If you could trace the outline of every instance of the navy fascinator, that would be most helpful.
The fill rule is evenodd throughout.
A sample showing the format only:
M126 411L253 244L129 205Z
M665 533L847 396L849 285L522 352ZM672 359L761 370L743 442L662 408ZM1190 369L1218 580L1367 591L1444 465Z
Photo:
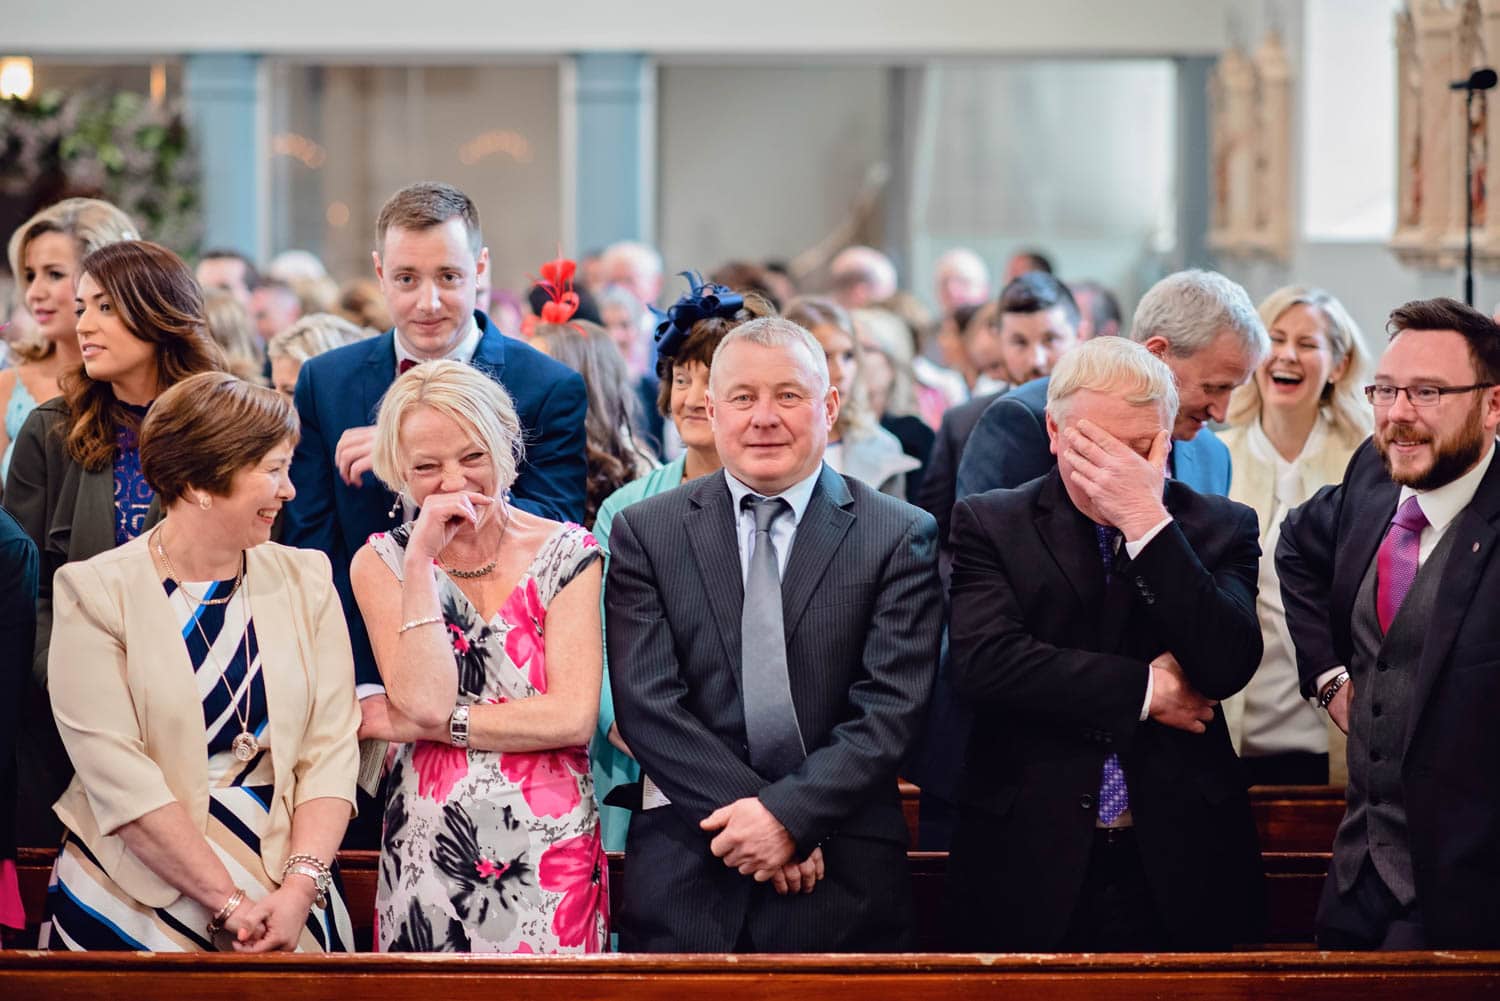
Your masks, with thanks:
M668 360L676 356L695 324L702 320L713 318L733 319L743 306L744 297L724 286L705 282L696 272L684 271L679 274L688 280L691 289L667 310L666 318L657 327L655 338L659 358Z

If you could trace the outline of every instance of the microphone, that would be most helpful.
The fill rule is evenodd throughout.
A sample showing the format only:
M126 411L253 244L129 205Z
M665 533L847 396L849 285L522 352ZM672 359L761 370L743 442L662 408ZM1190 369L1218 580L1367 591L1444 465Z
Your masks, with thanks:
M1484 91L1494 88L1500 80L1500 76L1494 69L1486 67L1476 70L1466 79L1450 83L1450 90L1459 91Z

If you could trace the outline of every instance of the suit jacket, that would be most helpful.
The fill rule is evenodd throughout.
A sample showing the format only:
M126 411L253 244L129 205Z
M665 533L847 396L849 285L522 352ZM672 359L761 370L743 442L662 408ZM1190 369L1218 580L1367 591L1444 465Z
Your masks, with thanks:
M987 408L1004 393L1002 391L978 396L948 409L944 414L929 458L920 493L914 500L938 521L940 542L947 547L953 507L957 497L958 469L967 441Z
M992 491L958 501L952 535L955 552L950 633L953 681L976 711L961 795L964 813L950 868L969 906L970 926L980 947L1026 951L1054 950L1068 928L1093 848L1101 772L1107 754L1118 753L1126 775L1137 841L1154 898L1174 948L1219 948L1255 939L1263 906L1259 850L1244 777L1219 710L1201 736L1141 719L1149 661L1167 650L1175 655L1196 691L1220 700L1245 686L1261 659L1261 635L1254 608L1259 550L1253 510L1169 480L1164 499L1173 521L1132 560L1121 549L1107 585L1093 524L1076 509L1056 471L1016 489ZM962 826L974 823L994 826L991 852L964 857Z
M301 368L294 396L302 428L290 470L298 495L287 508L283 541L289 545L320 550L329 555L351 633L358 683L381 683L363 621L353 596L348 570L353 556L371 534L395 527L401 514L391 515L396 496L368 471L357 488L345 483L333 461L339 439L347 429L373 425L381 399L397 375L393 330L383 335L348 345L307 361ZM511 492L516 504L527 511L558 520L583 522L586 474L584 421L588 404L582 378L576 372L519 341L504 336L481 311L475 312L482 333L472 364L499 382L511 396L526 439L526 453Z
M1050 380L1045 378L1026 383L995 400L985 411L969 437L959 468L957 486L958 498L992 489L1016 487L1045 473L1055 466L1055 457L1051 454L1045 421L1046 396ZM1172 477L1205 494L1228 494L1231 472L1229 452L1215 435L1205 430L1188 441L1173 440L1169 463Z
M750 767L740 691L742 576L731 496L723 474L704 477L619 511L612 524L608 588L608 650L617 725L645 771L671 800L671 806L636 814L629 829L621 947L657 951L730 951L743 944L774 951L904 948L909 939L909 892L904 851L907 838L897 790L897 767L922 718L937 655L941 611L936 569L936 527L929 515L825 467L795 534L783 582L784 625L792 696L808 757L795 772L771 783ZM794 838L799 858L821 844L830 876L809 896L783 897L727 868L712 853L698 822L719 807L745 797L758 797Z
M54 809L67 828L79 837L122 891L148 907L166 907L181 894L132 854L117 829L170 802L179 802L201 831L209 819L203 708L187 649L143 536L100 556L62 568L58 574L51 691L54 714L77 773ZM354 803L359 713L353 693L353 669L348 637L326 556L267 543L248 550L246 581L266 690L274 780L269 826L261 841L261 858L270 877L279 877L288 851L292 810L309 799L331 797Z
M17 799L17 763L18 729L34 646L38 560L36 546L10 514L0 511L0 579L7 582L0 590L0 860L16 858L15 826Z
M19 837L32 844L54 844L62 835L50 808L71 779L74 770L54 725L48 699L49 650L52 630L54 574L66 563L88 559L115 547L114 479L111 465L96 471L85 470L67 455L64 438L72 420L66 402L60 397L42 403L30 413L16 440L3 503L38 548L39 560L35 641L20 723L17 820ZM153 499L145 524L147 532L161 519L160 505Z
M1429 944L1435 948L1494 948L1500 945L1500 796L1496 795L1494 764L1500 760L1500 729L1493 724L1500 711L1500 619L1495 614L1495 596L1500 593L1500 561L1493 558L1500 541L1500 463L1491 464L1472 501L1446 530L1456 534L1419 660L1400 767L1417 899ZM1354 454L1340 484L1326 487L1288 515L1283 525L1276 560L1304 692L1311 695L1317 677L1330 668L1351 663L1353 647L1351 622L1356 595L1396 509L1400 488L1388 476L1377 451L1369 440Z

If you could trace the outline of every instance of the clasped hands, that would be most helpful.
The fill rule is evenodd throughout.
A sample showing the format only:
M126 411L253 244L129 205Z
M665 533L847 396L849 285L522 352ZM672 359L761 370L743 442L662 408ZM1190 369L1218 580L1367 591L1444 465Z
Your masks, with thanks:
M244 900L224 922L224 932L231 937L233 950L242 953L261 953L295 949L316 895L316 888L312 881L301 875L287 880L278 888L258 901Z
M821 848L816 848L800 863L791 860L796 845L785 828L757 797L746 797L722 806L700 822L701 830L717 833L710 845L711 851L729 867L760 882L771 881L778 894L810 893L826 873Z

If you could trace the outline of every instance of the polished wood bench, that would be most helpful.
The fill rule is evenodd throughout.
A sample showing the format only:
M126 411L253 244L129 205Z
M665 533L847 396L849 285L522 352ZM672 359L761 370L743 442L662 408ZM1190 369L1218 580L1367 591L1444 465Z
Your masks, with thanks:
M1263 853L1267 876L1270 921L1265 942L1308 949L1313 943L1313 920L1322 883L1330 862L1328 853ZM944 949L944 916L947 853L909 852L908 863L912 872L917 948L928 952ZM372 940L378 852L340 852L339 862L358 949L368 952ZM40 922L52 858L50 850L22 849L18 861L18 876L29 922ZM618 891L624 855L610 854L611 884Z
M768 998L831 1001L964 1001L987 999L1026 1001L1144 1001L1165 998L1337 1001L1449 1001L1494 996L1500 989L1500 953L1288 953L1132 955L672 956L607 955L583 957L349 956L88 954L0 952L0 996L31 1001L95 998L123 1001L275 998L279 1001L378 997L383 1001L432 1001L436 998L504 997L509 1001L557 1001L561 998L604 999L691 998L695 1001L764 1001Z

